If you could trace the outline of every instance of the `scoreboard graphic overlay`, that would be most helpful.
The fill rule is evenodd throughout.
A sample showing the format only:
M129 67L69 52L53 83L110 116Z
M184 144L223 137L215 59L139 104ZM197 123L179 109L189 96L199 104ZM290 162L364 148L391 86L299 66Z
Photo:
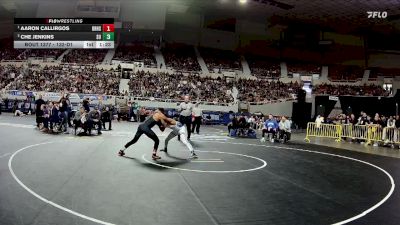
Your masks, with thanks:
M114 18L61 18L57 19L53 18L14 18L14 48L21 49L114 49Z

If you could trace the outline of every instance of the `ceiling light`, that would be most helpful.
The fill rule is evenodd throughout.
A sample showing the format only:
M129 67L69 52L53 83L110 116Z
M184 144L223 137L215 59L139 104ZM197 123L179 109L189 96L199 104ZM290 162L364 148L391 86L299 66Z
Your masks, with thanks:
M240 3L243 4L247 3L247 0L239 0Z

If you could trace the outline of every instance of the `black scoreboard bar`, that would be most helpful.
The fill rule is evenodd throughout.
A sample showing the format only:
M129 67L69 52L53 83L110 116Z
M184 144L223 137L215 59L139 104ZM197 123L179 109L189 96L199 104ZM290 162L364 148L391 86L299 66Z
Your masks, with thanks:
M114 48L114 18L14 18L14 48L32 48L36 49L67 48L81 48L104 49L110 49Z

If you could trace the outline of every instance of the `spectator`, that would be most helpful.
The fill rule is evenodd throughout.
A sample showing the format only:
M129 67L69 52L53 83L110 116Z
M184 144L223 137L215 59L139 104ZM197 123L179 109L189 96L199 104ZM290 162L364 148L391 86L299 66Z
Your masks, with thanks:
M271 142L274 142L274 140L277 130L278 132L279 125L275 119L274 118L272 114L269 114L268 119L265 121L263 130L262 131L262 137L261 142L265 142L265 133L267 133L268 134L267 139L268 137Z
M116 50L113 60L116 60L124 62L143 62L144 66L147 67L156 68L157 66L156 60L154 54L154 48L153 46L149 46L142 44L133 44L131 45L120 45Z
M262 80L261 82L258 80L251 80L239 79L236 86L240 94L239 98L240 100L255 103L262 103L262 104L274 102L284 101L289 99L293 99L296 94L301 87L297 82L292 83L292 82L286 84L278 81L271 81Z
M39 129L39 125L43 122L42 120L43 116L42 105L46 104L44 103L46 102L42 99L42 95L40 94L38 98L35 102L36 108L36 113L35 111L36 117L36 125Z
M53 102L49 104L50 116L49 120L50 124L50 130L53 131L54 129L54 125L60 124L61 122L59 114L59 103L55 102Z
M9 101L7 97L6 97L4 101L5 110L8 111L9 103Z
M105 127L105 123L107 122L109 123L108 130L113 130L111 129L112 123L112 115L110 111L109 107L106 107L104 111L102 112L101 117L103 119L101 119L103 127L103 129L107 129Z
M68 118L69 120L68 113L68 105L67 101L68 97L68 94L61 93L62 96L59 102L59 109L62 121L63 126L63 130L64 134L68 134L69 133L67 128L68 126Z
M364 85L362 86L346 85L323 84L314 86L313 91L315 94L334 95L338 96L349 95L375 96L388 96L389 92L385 90L381 87L376 85Z
M86 112L84 107L80 107L79 111L76 112L73 120L75 132L76 134L77 129L81 126L84 131L78 134L78 136L85 135L89 134L88 133L88 113Z
M230 71L239 70L241 69L241 65L239 57L234 53L231 51L222 50L206 48L200 48L199 50L201 55L203 58L207 66L210 71L216 71L220 72L225 71Z
M101 49L73 49L67 54L63 57L63 62L69 63L86 64L94 64L101 63L103 60L108 51L109 50Z
M249 64L251 70L251 74L256 77L260 79L273 78L279 78L281 75L281 69L280 62L277 61L272 59L267 59L259 57L251 56L246 57L246 58Z
M161 73L153 74L141 71L134 74L133 75L129 83L130 89L133 96L141 97L168 99L179 101L182 95L189 95L196 99L201 101L223 103L233 103L233 98L229 92L233 87L233 83L221 78L214 79L207 77L202 77L192 74L188 76L180 74L175 74Z
M183 71L200 71L201 69L194 51L194 49L192 46L188 46L175 44L173 45L168 45L162 50L164 58L165 59L167 68L176 69L174 70Z
M83 102L83 106L86 112L90 112L90 107L89 106L90 100L88 97L84 99Z
M307 75L320 74L321 72L321 67L318 66L318 65L306 63L299 63L289 62L291 63L287 63L288 73L289 74L293 75L295 73L302 75Z
M49 131L49 122L51 111L50 113L49 106L46 104L42 104L40 108L40 109L42 112L42 117L41 121L43 125L43 126L40 130L40 131L47 132Z
M101 113L98 108L99 107L95 106L94 110L90 111L89 114L89 120L88 118L89 126L89 135L91 135L91 129L95 128L95 125L97 125L97 134L100 135L102 134L101 130L102 126L101 119Z
M318 115L315 121L317 129L318 128L320 128L322 123L324 123L324 117L323 117L320 115Z
M13 113L17 112L15 111L18 110L18 101L16 97L15 100L14 99L13 104L12 113Z
M280 122L279 123L279 127L280 135L279 133L280 139L283 139L284 135L286 135L288 141L289 139L290 141L291 133L291 125L289 120L287 120L286 116L282 116L282 118Z
M396 125L396 121L393 116L390 116L388 120L387 121L386 127L383 131L383 135L382 139L385 141L385 145L389 144L389 142L395 143L393 142L397 141L395 139L396 136L396 139L398 135L398 131L394 128L396 128L395 123ZM394 147L393 145L392 147Z

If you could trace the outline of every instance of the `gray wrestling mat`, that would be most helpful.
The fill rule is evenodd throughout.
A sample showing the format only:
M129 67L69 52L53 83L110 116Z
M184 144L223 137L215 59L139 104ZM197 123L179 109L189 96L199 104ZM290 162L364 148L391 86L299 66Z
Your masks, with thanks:
M44 134L33 128L34 117L17 118L6 115L0 115L0 224L9 225L33 224L37 225L58 224L123 224L154 225L229 224L233 225L298 224L396 224L400 221L399 213L400 195L394 184L400 177L400 164L398 159L367 154L301 143L261 143L257 140L228 138L221 127L202 127L202 135L192 135L192 142L199 156L197 160L188 160L189 152L176 138L170 142L168 154L159 153L162 159L158 161L151 160L152 141L144 136L133 146L128 149L125 157L117 156L118 149L134 136L138 124L123 122L113 124L113 131L104 131L102 136L76 137L72 135L54 135ZM160 135L161 149L169 129L162 133L155 127L156 134Z

